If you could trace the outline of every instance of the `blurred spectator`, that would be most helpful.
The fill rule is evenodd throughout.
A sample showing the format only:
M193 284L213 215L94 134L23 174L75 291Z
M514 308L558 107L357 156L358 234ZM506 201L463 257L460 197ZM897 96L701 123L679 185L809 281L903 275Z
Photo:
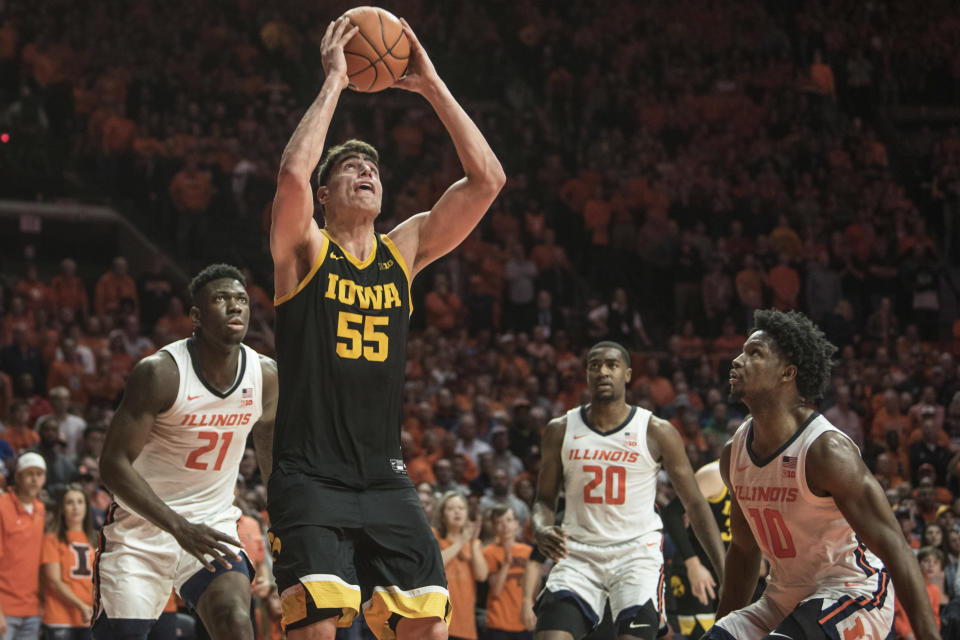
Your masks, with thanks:
M465 497L469 492L468 488L464 485L457 482L454 475L453 465L450 459L440 458L435 461L433 465L433 473L435 477L434 488L435 493L439 495L450 493L455 493Z
M168 336L170 341L187 338L193 334L194 328L193 322L189 315L184 312L183 304L179 297L173 295L169 300L166 313L158 318L154 326L154 332Z
M49 495L53 496L58 494L68 482L72 481L77 469L65 454L65 442L60 438L59 427L55 422L45 422L43 426L39 428L39 442L30 449L42 455L45 461L47 474L45 488Z
M778 264L768 272L767 281L773 293L773 307L782 311L794 310L798 308L798 298L800 290L800 278L796 270L791 266L789 254L781 251Z
M835 404L824 412L824 416L835 426L851 438L858 447L862 449L864 445L864 434L861 417L851 406L851 393L849 385L844 384L836 389Z
M12 343L0 348L0 371L6 372L13 380L19 380L23 374L30 374L34 380L46 381L45 368L40 350L36 346L30 345L28 329L26 325L19 324L14 326Z
M73 400L82 404L86 401L83 386L83 379L86 369L78 351L76 340L65 335L60 339L59 357L50 364L49 371L46 381L48 393L52 393L52 388L61 387L66 389Z
M447 276L443 273L437 273L434 278L433 289L425 296L426 323L428 327L435 327L443 331L452 331L464 318L464 308L458 295L450 290Z
M32 312L41 309L48 311L52 308L52 299L48 287L39 279L37 267L35 263L30 262L26 265L25 274L23 278L17 282L14 291L15 295L22 297L26 302L28 310Z
M200 168L197 157L191 153L186 156L185 165L173 177L168 190L170 199L177 214L177 244L184 256L193 256L202 253L201 244L208 226L209 209L216 190L210 172Z
M15 399L12 405L6 427L0 434L0 438L10 446L17 455L39 443L40 437L29 425L30 410L28 402L22 399Z
M69 484L58 494L51 524L43 539L42 558L42 567L44 579L43 602L43 623L45 637L56 637L77 638L89 633L93 607L93 571L96 546L96 533L88 499L81 485Z
M78 451L86 426L85 420L68 412L70 401L70 394L66 387L53 387L48 393L53 412L39 419L35 427L40 434L45 424L56 424L60 439L65 443L64 454L72 461L76 460Z
M465 455L470 458L473 462L479 466L479 456L484 453L493 451L492 447L487 443L477 438L476 425L476 420L472 413L465 413L460 416L457 428L457 434L459 439L457 445L456 452Z
M479 520L469 520L466 499L460 493L452 492L442 496L436 508L435 527L446 574L452 614L449 632L451 637L467 640L477 640L478 636L475 616L476 594L476 583L486 581L489 572L478 536L482 525Z
M52 301L60 310L68 309L74 312L74 316L78 318L86 315L89 305L86 285L77 274L77 266L75 260L71 258L64 258L60 263L60 269L59 274L53 277L50 284L50 293Z
M46 479L44 459L36 452L28 452L18 457L13 488L0 496L0 595L0 608L6 628L4 638L19 640L35 640L39 636L41 620L41 607L39 595L39 580L45 519L45 508L43 502L38 499Z
M482 552L487 565L489 590L487 596L485 625L489 637L512 638L518 640L528 639L533 636L525 628L521 615L522 588L521 584L527 562L532 551L532 547L517 540L518 531L523 528L510 508L505 506L492 507L489 516L494 533L494 541L484 547Z
M917 560L920 564L921 572L924 578L927 593L934 616L938 631L940 628L940 607L944 595L935 584L942 578L944 561L942 550L930 547L921 547L917 552ZM910 638L914 635L905 611L898 597L895 601L894 630L898 638Z
M121 305L125 300L132 302L134 314L139 312L139 303L136 284L132 277L128 274L128 267L127 260L121 256L117 256L112 261L111 268L98 279L95 290L94 305L96 314L100 316L112 315L121 310Z
M923 418L921 423L922 439L909 447L910 472L912 478L920 478L918 471L921 465L930 464L935 472L935 485L942 486L946 485L947 471L947 466L951 456L950 450L937 442L939 430L932 416Z
M508 427L499 424L490 431L490 440L493 451L492 458L492 463L494 468L502 470L506 472L508 485L514 477L523 471L523 463L511 450L510 431Z
M525 526L530 514L529 510L526 504L512 493L512 481L503 468L496 468L491 474L490 487L485 491L480 503L481 510L485 512L495 507L505 507L512 510L521 530Z
M169 313L169 304L174 295L174 284L165 271L163 257L159 255L154 255L148 264L147 268L140 276L137 281L137 288L141 310L140 320L145 327L152 328L157 321L165 312ZM178 335L174 331L172 335Z

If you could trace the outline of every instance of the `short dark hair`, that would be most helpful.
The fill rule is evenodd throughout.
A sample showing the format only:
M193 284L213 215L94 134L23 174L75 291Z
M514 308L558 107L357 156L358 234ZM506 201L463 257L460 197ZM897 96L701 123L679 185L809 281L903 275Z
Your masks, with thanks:
M602 341L593 345L588 352L588 360L589 358L589 354L600 349L614 349L618 351L626 367L630 368L630 355L626 348L614 341Z
M370 144L361 140L355 139L350 139L343 143L332 147L327 150L321 163L317 171L317 182L319 187L325 185L330 172L340 158L351 153L355 153L369 157L379 167L379 155L377 150Z
M495 525L498 520L504 516L505 516L508 511L512 511L512 506L501 504L490 507L488 512L489 522Z
M796 385L799 393L804 400L810 402L817 402L822 399L831 376L833 354L837 351L837 347L830 343L821 330L804 314L794 311L784 312L772 309L754 311L755 329L765 332L786 360L797 367Z
M219 279L228 278L238 280L245 288L246 282L244 277L239 269L231 265L220 263L215 263L203 268L191 281L189 285L189 290L193 305L197 304L199 294L208 283Z

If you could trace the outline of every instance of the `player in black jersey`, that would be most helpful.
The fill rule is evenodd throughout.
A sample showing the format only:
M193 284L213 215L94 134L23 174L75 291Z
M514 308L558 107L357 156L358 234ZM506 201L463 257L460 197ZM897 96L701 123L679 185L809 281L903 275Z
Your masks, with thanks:
M444 639L450 607L439 550L405 471L400 448L401 409L411 280L426 266L456 247L479 222L506 180L501 165L477 128L449 92L407 22L402 23L412 47L408 70L395 86L426 97L451 137L466 176L452 185L429 211L414 215L384 236L373 232L383 197L376 149L356 139L328 150L320 164L328 129L340 94L348 83L343 45L358 31L344 18L330 24L321 44L321 60L326 76L321 92L307 111L282 154L270 234L277 308L276 340L280 390L268 500L275 571L282 602L282 621L290 639L333 639L337 626L348 626L363 605L365 619L378 638ZM324 210L325 228L315 222L311 174L320 162L316 198Z

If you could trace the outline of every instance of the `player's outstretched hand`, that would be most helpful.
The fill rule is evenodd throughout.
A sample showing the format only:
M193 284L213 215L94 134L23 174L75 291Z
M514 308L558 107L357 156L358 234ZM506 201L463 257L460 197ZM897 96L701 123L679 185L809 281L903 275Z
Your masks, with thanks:
M215 571L214 561L225 568L229 569L235 561L239 560L239 556L226 545L228 544L241 549L244 545L239 541L217 530L202 524L196 524L185 521L173 535L183 549L198 559L208 571ZM212 556L212 560L207 558Z
M700 561L695 555L686 562L687 576L690 583L692 594L704 605L709 605L715 596L715 592L716 582L710 572Z
M422 94L431 85L439 81L439 77L432 62L424 48L405 19L400 18L404 33L410 44L410 56L407 69L403 76L394 83L394 87Z
M344 47L359 30L359 26L353 26L348 17L342 16L338 19L330 23L321 42L321 64L326 76L342 77L344 89L350 81L347 75L347 66L344 51Z
M543 554L555 562L559 561L567 556L566 538L570 535L557 526L551 526L549 527L542 527L534 532L534 541Z

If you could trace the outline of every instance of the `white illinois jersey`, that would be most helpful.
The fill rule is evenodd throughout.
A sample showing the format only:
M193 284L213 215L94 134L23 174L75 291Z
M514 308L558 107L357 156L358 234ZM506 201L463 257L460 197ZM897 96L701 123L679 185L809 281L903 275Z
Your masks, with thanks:
M819 413L813 412L791 439L767 459L759 459L752 452L753 420L746 421L734 435L730 458L729 477L740 507L758 545L770 564L766 593L788 611L801 601L822 590L834 590L850 594L870 607L882 607L891 590L889 576L881 561L859 540L831 497L821 497L812 493L806 482L806 459L809 448L825 432L834 432L847 437Z
M647 430L651 413L644 409L632 406L629 416L620 426L606 433L594 429L588 422L586 405L568 411L566 418L566 429L561 453L566 500L563 527L574 541L591 545L602 546L622 543L663 528L662 523L654 505L660 464L652 459L646 444Z
M200 521L223 513L232 508L239 463L245 449L247 436L262 414L262 373L258 354L252 349L242 344L235 383L228 391L221 393L207 384L200 372L192 337L172 343L163 348L176 362L179 372L179 388L176 399L170 409L158 415L146 444L133 466L163 501L183 517Z

